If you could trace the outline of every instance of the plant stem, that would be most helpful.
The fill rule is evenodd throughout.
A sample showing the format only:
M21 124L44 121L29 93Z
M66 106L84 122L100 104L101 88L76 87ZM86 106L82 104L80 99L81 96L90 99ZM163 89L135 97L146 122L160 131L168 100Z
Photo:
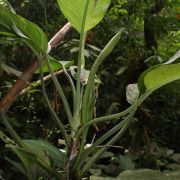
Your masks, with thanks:
M85 64L84 53L85 40L86 36L85 27L87 15L88 9L90 2L90 0L87 0L85 6L84 10L82 23L81 27L80 40L78 56L78 69L77 74L76 91L76 104L74 117L75 125L75 130L73 136L75 136L75 134L77 131L81 123L81 115L82 101L83 91L81 88L81 69L84 68ZM76 173L77 170L78 172L77 166L82 153L83 153L84 147L84 146L86 142L87 130L83 135L81 140L80 149L79 149L77 157L75 161L75 166L74 164L72 172Z
M75 87L73 81L71 77L68 73L65 67L62 65L63 70L66 76L69 81L71 87L73 100L73 112L75 109L76 95L76 92ZM74 115L74 112L73 113Z
M85 124L77 131L76 136L77 137L78 137L82 134L85 129L94 124L96 124L102 122L107 122L112 120L117 119L124 116L132 111L132 110L137 108L151 93L152 92L148 92L148 91L146 92L140 96L140 98L131 106L125 110L119 113L118 113L111 115L101 117L97 118L94 119L90 121Z
M38 61L39 65L40 72L41 78L41 83L43 95L50 111L53 117L53 119L61 131L67 145L69 151L70 145L70 141L66 130L65 129L65 128L61 122L61 121L57 115L52 107L48 98L47 95L45 87L45 83L44 82L42 68L42 64L41 60Z
M91 69L88 80L85 90L83 99L82 118L83 122L85 123L91 120L89 118L88 116L90 103L90 99L92 98L93 88L95 81L94 83L96 73L99 67L103 62L108 55L110 54L114 47L117 43L119 40L121 35L122 29L110 40L110 41L106 46L101 52L99 55L91 68Z
M14 139L19 146L23 148L27 147L26 146L22 141L22 140L16 132L9 123L4 114L0 109L0 118L1 118L4 125L7 129L9 133Z
M73 165L72 172L79 171L80 167L80 163L84 149L84 148L86 141L87 134L88 130L86 129L82 136L80 144L80 146L77 157Z
M56 76L55 76L50 63L48 58L47 56L46 60L48 67L49 70L53 81L63 102L65 108L65 112L66 111L69 122L71 129L73 129L73 125L72 123L73 119L71 111L69 105L62 89L58 81Z
M108 146L114 144L123 134L129 126L131 122L131 120L133 116L134 112L130 114L128 119L127 120L126 124L125 124L119 132L109 141L108 142L107 144L96 153L94 155L87 163L83 168L81 172L81 176L82 175L88 171L88 170L92 165L99 157L102 153L108 149Z
M82 61L84 58L84 51L85 41L86 33L83 32L81 35L80 40L79 50L78 61L78 69L77 73L76 90L76 101L74 118L75 124L74 122L75 126L74 131L75 133L76 131L80 125L81 119L80 120L81 116L80 114L81 108L81 81L80 82L81 76L81 69Z
M86 159L87 156L97 148L100 144L106 140L111 136L117 132L118 131L125 126L125 125L133 116L136 110L136 109L132 111L127 117L114 127L102 136L94 143L92 145L88 150L87 148L87 152L84 155L82 159L81 163L82 165L82 161Z
M76 90L76 104L74 118L75 123L74 124L75 128L74 129L73 135L74 137L75 133L79 127L81 122L81 106L82 102L81 91L81 69L84 68L85 64L84 53L85 39L86 35L85 28L87 16L88 9L90 2L90 0L87 0L86 3L84 10L82 22L81 27L80 40L78 56L78 69L77 73Z

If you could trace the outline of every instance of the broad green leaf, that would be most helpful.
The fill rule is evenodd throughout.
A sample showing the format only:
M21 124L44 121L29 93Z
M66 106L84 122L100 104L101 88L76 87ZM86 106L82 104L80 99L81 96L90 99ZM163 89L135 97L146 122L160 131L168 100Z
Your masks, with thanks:
M44 53L47 51L48 43L46 36L44 33L38 26L24 18L9 11L1 6L0 7L0 33L6 35L8 35L8 33L16 35L19 38L27 44L34 52L37 56L41 54L42 52Z
M87 0L58 0L58 3L61 10L64 15L75 29L79 32L81 32L81 28L83 19L84 11ZM86 20L85 27L84 31L87 31L93 28L94 27L102 20L105 15L108 8L110 4L111 0L90 0L89 7L88 6L87 16Z
M72 65L73 63L73 61L59 61L54 58L50 56L48 56L51 66L53 71L55 71L63 69L62 66L63 63L64 65L65 69L66 68ZM45 73L50 71L49 70L48 66L46 62L45 61L42 67L42 71ZM35 74L39 74L40 73L39 68L35 71Z
M29 149L32 153L37 155L40 156L41 159L46 158L48 157L51 163L52 162L56 164L54 165L61 167L65 167L65 166L67 162L67 156L57 148L54 146L43 140L23 140L23 142L27 145Z
M161 87L162 86L167 84L173 81L180 79L180 64L172 64L166 65L162 64L164 65L157 65L150 68L143 73L140 77L138 81L138 87L140 91L141 92L145 90L151 92L149 91L153 91Z

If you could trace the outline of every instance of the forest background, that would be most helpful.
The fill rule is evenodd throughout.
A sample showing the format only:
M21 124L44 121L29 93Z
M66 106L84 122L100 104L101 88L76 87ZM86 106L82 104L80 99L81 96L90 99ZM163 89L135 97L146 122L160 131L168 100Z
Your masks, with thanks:
M154 65L164 63L170 59L180 48L180 5L178 0L113 0L105 17L99 25L88 33L86 40L86 49L85 54L87 67L92 65L94 59L109 40L120 28L124 28L121 39L111 54L101 66L98 73L98 78L102 81L97 90L96 116L115 113L122 111L129 105L126 99L126 88L128 84L136 83L141 73L146 69ZM116 176L125 170L145 168L160 170L180 170L180 98L180 81L178 80L160 89L150 96L139 108L136 114L136 118L131 126L119 141L107 151L101 159L94 166L89 173L93 175ZM25 94L19 96L13 104L8 112L9 121L22 137L42 138L57 144L59 136L59 131L55 128L42 96L41 90L40 86L30 88ZM60 13L59 8L55 0L38 0L34 1L30 0L10 0L10 2L17 13L37 24L43 29L49 39L67 22L64 16ZM34 57L29 49L22 44L18 44L1 38L0 43L0 61L13 68L22 71L33 61ZM53 56L62 60L73 60L77 59L79 36L77 32L72 29L52 52ZM21 177L17 169L10 164L11 159L16 160L9 150L4 148L4 143L0 144L0 164L4 164L0 168L0 174L7 179L12 179L13 176ZM1 68L0 71L0 98L3 97L8 90L14 83L17 77ZM50 79L46 83L51 103L54 108L63 119L64 112L62 104ZM106 132L118 122L114 122L94 127L87 137L90 144L94 136L98 137ZM64 76L61 73L58 78L63 82L63 89L69 100L72 98L68 97L70 89ZM36 73L32 78L32 82L38 80L40 74ZM4 132L7 131L1 123L0 129ZM128 150L128 154L124 152Z

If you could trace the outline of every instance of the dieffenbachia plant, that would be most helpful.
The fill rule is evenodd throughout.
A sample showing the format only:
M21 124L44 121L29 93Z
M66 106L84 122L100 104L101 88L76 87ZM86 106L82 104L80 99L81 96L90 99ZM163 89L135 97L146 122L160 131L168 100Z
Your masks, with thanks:
M67 19L80 35L78 62L77 66L70 67L71 75L67 69L71 63L69 62L59 62L49 55L51 47L44 33L38 26L15 13L7 1L0 0L0 34L14 39L23 42L30 47L32 51L37 57L39 64L39 69L38 71L41 75L43 94L50 111L57 126L61 131L64 140L66 145L66 153L62 152L58 149L45 141L33 140L22 140L6 119L5 115L1 111L1 119L15 142L10 139L0 132L0 137L17 155L23 163L23 166L9 160L12 163L31 180L35 178L34 166L37 164L49 174L57 179L67 179L71 176L75 179L81 178L98 158L109 146L104 146L100 148L97 147L106 141L106 145L113 144L124 133L131 123L134 114L139 105L151 94L160 87L180 78L180 64L163 64L151 67L142 74L139 79L137 85L127 87L132 92L127 92L128 96L135 92L128 100L132 106L121 112L106 116L94 118L93 113L95 102L95 88L97 84L96 75L99 67L111 52L118 42L122 33L122 29L114 36L100 53L89 71L85 69L86 65L84 54L85 39L87 31L93 28L103 19L112 0L59 0L57 1L61 11ZM62 100L67 116L70 127L70 134L66 127L62 122L52 107L50 102L46 93L45 84L43 80L43 72L50 72L53 81ZM85 149L87 134L89 127L96 124L115 120L119 119L120 122L114 127L98 139L89 147ZM53 72L61 67L71 86L73 103L72 109L67 100L59 82ZM72 80L72 76L76 79L76 83ZM72 70L76 68L78 72ZM111 139L107 141L111 136Z

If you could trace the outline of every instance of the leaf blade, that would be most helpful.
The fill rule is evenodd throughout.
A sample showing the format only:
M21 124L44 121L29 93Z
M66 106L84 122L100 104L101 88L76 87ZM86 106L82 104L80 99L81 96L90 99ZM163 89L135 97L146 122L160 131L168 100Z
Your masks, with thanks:
M75 0L77 1L71 0L58 0L58 3L61 10L64 15L75 29L79 32L81 32L81 26L82 24L84 11L86 3L86 0ZM111 0L90 0L90 2L87 13L87 17L85 25L84 32L89 30L96 26L103 18L110 4Z
M171 64L167 65L163 64L161 65L157 65L150 68L143 73L140 77L138 81L138 87L140 91L141 92L145 90L150 92L151 90L152 92L161 87L167 84L176 80L180 79L180 64Z

